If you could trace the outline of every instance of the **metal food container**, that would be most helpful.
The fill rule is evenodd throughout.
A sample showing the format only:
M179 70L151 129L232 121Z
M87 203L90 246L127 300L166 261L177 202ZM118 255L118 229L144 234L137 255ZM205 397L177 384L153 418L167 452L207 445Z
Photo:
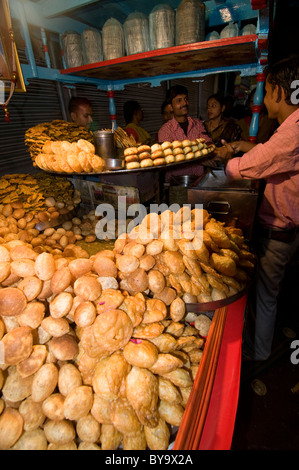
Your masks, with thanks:
M215 219L230 225L234 224L242 230L246 239L250 240L252 236L252 232L255 219L259 196L259 182L252 180L229 180L226 176L223 168L217 168L206 172L195 187L188 189L188 202L193 208L195 204L202 204L204 209L206 209Z
M115 167L121 168L122 165L117 156L116 148L114 138L114 133L109 130L102 130L94 132L96 154L103 158L105 162L106 169L118 169ZM119 160L115 163L114 160Z

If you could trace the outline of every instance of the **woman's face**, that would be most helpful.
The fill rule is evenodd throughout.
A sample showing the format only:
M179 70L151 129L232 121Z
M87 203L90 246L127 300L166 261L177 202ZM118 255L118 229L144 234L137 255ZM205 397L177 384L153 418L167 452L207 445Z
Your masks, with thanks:
M220 104L215 98L211 98L208 100L207 107L207 114L209 119L215 119L221 116L222 112L223 112L225 107Z
M144 116L142 108L141 107L136 111L136 115L137 119L139 122L143 120L144 118Z

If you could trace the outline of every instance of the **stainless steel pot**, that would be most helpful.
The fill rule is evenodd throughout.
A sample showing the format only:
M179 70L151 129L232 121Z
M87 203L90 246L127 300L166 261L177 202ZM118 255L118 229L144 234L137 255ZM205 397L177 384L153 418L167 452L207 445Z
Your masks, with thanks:
M108 130L102 130L94 132L95 144L96 152L100 157L104 159L104 160L109 159L117 158L113 132Z
M181 175L177 176L172 176L170 180L170 185L175 186L192 187L199 178L197 175Z

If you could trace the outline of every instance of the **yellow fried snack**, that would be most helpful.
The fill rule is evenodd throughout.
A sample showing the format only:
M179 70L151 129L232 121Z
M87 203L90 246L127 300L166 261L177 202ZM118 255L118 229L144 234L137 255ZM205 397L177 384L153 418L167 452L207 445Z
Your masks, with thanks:
M79 139L76 144L78 148L82 151L86 153L90 153L94 154L95 152L95 146L90 142L84 139Z
M183 362L178 358L170 353L160 353L157 360L149 369L155 374L162 375L177 369L178 367L182 367L183 366Z
M146 450L147 446L144 430L140 431L142 432L138 432L133 436L123 435L123 450Z
M142 321L144 312L145 312L146 308L146 304L145 299L142 293L139 293L134 296L129 296L125 297L123 303L119 306L120 309L125 311L129 317L132 323L134 328L139 325Z
M212 253L211 256L211 261L213 265L218 272L223 274L227 276L235 276L237 271L237 266L235 262L231 257L224 255L220 255L217 253Z
M111 420L114 426L118 431L127 436L133 436L137 434L142 432L142 426L132 405L127 398L120 398L111 402Z
M102 450L114 450L118 449L122 441L122 434L115 428L113 424L102 424L101 429L100 441Z
M146 439L147 444L150 450L167 450L169 445L170 433L169 427L164 420L160 418L158 424L154 427L144 426L144 431Z
M219 247L224 248L229 248L230 245L229 238L224 228L220 223L215 221L215 219L211 219L205 226L205 229Z
M93 325L94 336L98 345L108 352L113 352L125 346L131 338L133 331L133 325L128 315L123 311L119 309L107 311L97 317Z
M170 380L165 378L165 377L160 376L158 377L159 385L159 396L160 400L163 400L169 402L169 403L180 404L182 403L182 398L181 394L179 390Z
M117 351L110 356L101 359L98 363L95 368L93 380L93 387L96 394L106 400L113 400L119 397L123 396L123 387L125 379L131 367L125 359L121 351Z
M183 273L185 269L185 266L183 260L183 255L180 253L176 251L174 252L170 251L166 251L164 254L164 261L167 267L171 273L175 273L175 274L179 273Z
M88 157L85 151L80 151L78 155L78 157L80 164L83 169L83 171L88 173L92 171L92 166Z
M180 404L175 404L167 402L168 401L161 400L159 404L159 413L162 419L174 426L179 426L182 420L184 412L184 407Z
M133 366L126 378L126 394L129 402L135 411L141 423L146 426L153 427L157 426L159 421L158 404L158 379L154 374L147 369L140 368Z
M155 323L145 324L141 323L136 327L134 329L132 335L134 338L143 339L153 339L159 336L163 333L164 329L164 325L160 322L153 322Z
M158 336L150 339L151 342L156 345L157 348L160 353L167 353L173 351L177 348L177 341L175 337L170 334L166 333L163 333Z
M167 309L165 303L158 299L148 299L146 302L146 309L143 316L143 323L145 324L159 322L165 319L167 315Z
M158 350L156 346L151 342L147 340L143 340L139 339L140 340L130 340L124 348L123 351L124 356L127 362L133 366L145 368L150 368L154 364L155 364L158 358Z
M78 155L77 155L74 153L69 152L66 156L68 165L72 168L73 172L78 173L79 173L83 172L83 168L80 162Z

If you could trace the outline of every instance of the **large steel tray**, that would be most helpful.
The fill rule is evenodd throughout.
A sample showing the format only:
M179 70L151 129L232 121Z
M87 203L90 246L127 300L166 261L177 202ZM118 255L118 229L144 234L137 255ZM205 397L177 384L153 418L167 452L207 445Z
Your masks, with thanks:
M212 151L209 154L199 157L188 160L184 160L180 162L177 162L142 168L130 169L123 168L121 169L105 170L101 172L92 172L76 173L58 172L47 170L41 170L51 174L64 176L68 177L77 176L84 176L88 177L93 176L106 176L111 175L139 173L143 173L147 171L153 171L157 170L159 171L164 170L166 171L171 168L179 166L189 165L193 163L208 160L212 160Z
M233 303L242 297L248 292L250 286L250 282L245 288L240 291L236 294L230 297L216 301L209 302L205 303L186 303L186 311L189 312L195 313L200 313L214 311L220 308L225 307Z

